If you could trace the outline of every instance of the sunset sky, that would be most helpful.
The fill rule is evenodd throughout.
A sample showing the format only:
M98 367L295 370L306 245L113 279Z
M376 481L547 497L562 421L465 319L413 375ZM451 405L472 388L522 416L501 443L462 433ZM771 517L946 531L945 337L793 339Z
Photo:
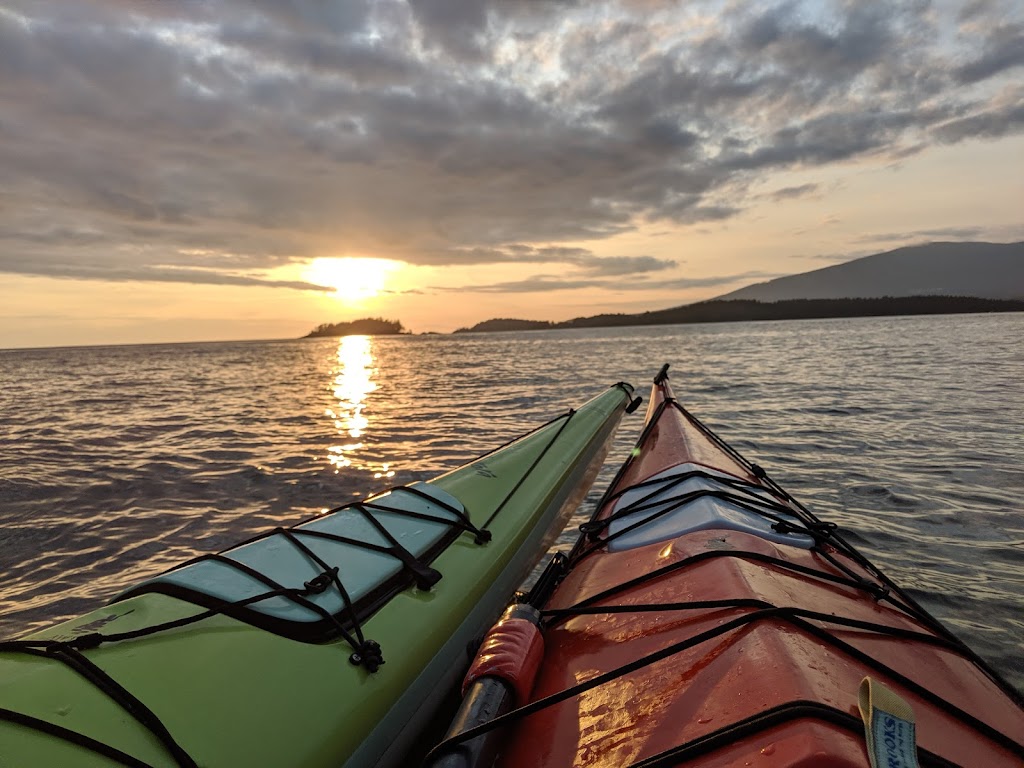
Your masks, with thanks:
M294 337L318 324L375 315L399 319L414 331L446 331L492 317L559 319L600 312L657 309L716 296L747 284L925 240L1024 240L1024 5L1019 0L958 2L659 2L644 0L0 0L0 347Z

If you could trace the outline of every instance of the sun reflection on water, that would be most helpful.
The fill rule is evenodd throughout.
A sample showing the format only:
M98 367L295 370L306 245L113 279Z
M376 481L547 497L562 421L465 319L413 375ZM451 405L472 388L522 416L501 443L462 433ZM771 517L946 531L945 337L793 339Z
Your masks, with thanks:
M326 415L331 418L343 442L328 447L328 459L337 473L344 469L370 470L376 479L391 477L395 474L388 463L376 464L360 459L358 454L365 448L364 435L371 422L365 413L367 397L378 388L374 378L378 372L375 363L372 339L367 336L347 336L340 339L337 354L338 365L332 382L333 394L337 402L334 407L326 409Z

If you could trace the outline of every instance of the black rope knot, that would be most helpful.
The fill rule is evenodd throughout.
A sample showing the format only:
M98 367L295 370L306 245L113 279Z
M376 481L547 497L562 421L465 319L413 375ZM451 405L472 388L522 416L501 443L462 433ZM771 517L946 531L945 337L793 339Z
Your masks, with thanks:
M70 639L60 645L72 648L79 651L89 650L97 647L107 639L101 634L97 632L93 632Z
M890 589L888 585L873 583L868 588L875 600L877 602L888 597L890 593Z
M816 546L828 541L832 538L839 525L833 522L803 521L798 524L786 519L780 519L771 525L772 529L780 533L797 533L809 535L814 539Z
M808 523L808 528L809 528L824 539L828 539L832 537L834 533L838 530L838 524L834 522L813 521Z
M777 532L785 534L790 533L808 533L809 528L801 524L799 525L785 519L781 519L771 525L771 528Z
M761 479L767 479L767 473L760 465L751 463L750 467L750 471L756 478Z
M474 539L474 543L480 545L486 544L492 540L492 532L486 529L479 529Z
M594 520L580 524L577 529L589 539L587 540L595 540L600 532L606 525L606 521L602 520L592 521Z
M322 572L312 579L304 583L305 590L303 594L320 594L327 590L332 584L340 569L336 566Z
M380 645L375 641L366 639L360 644L356 651L351 654L349 660L353 665L365 667L369 673L374 673L378 671L379 667L385 664Z

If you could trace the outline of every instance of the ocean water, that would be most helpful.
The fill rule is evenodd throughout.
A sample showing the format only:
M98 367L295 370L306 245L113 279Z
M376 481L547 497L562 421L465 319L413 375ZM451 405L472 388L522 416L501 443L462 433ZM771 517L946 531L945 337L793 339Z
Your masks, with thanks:
M646 395L652 375L667 361L678 398L821 517L839 523L848 538L1021 689L1024 680L1024 313L748 323L472 335L326 339L0 351L0 637L14 637L97 607L121 589L199 553L221 549L271 526L291 523L385 487L428 478L474 457L624 379ZM584 520L639 433L642 411L624 420L608 462L575 522ZM567 548L574 537L570 528L557 544Z

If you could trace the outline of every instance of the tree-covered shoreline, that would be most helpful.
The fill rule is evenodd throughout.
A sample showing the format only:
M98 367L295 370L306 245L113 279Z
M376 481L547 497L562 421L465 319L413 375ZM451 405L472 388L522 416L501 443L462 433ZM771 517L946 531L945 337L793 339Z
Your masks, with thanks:
M558 322L506 319L487 320L468 328L460 328L454 333L468 333L675 324L862 317L941 314L955 314L1024 311L1024 300L1007 300L957 296L906 296L900 297L833 299L800 299L766 302L747 300L713 300L661 310L632 314L602 314Z

